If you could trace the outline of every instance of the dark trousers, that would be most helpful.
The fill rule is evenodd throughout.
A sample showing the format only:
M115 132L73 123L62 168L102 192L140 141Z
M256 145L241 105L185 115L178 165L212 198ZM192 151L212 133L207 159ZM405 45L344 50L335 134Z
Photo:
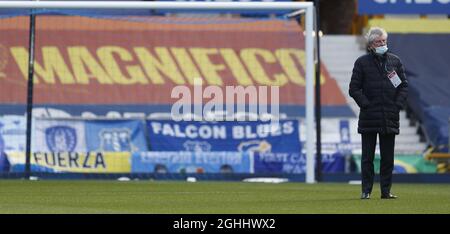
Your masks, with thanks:
M394 156L395 134L387 134L367 133L363 133L362 136L362 152L361 165L362 187L362 193L371 193L373 185L374 179L374 162L375 151L377 139L377 135L379 135L380 154L381 158L380 167L380 186L382 194L389 194L390 192L392 181L392 174L394 163Z

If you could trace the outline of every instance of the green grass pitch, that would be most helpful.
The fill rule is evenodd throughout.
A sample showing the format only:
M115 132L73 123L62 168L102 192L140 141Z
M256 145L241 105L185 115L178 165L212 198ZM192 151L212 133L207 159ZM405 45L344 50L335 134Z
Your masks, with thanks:
M167 214L274 214L351 213L450 213L450 184L393 184L393 192L400 197L396 200L380 200L379 195L379 188L375 186L372 200L359 200L360 185L351 185L343 183L322 183L316 184L294 183L270 184L262 183L226 182L198 182L194 183L167 181L131 181L127 182L111 181L76 181L72 180L58 181L51 180L45 181L0 180L0 213L98 213L134 213Z

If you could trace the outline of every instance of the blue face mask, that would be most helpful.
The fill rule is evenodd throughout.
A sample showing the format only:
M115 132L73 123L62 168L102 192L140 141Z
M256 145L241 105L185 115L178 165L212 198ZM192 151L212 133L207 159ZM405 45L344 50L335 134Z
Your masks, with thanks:
M387 52L388 48L387 45L383 45L385 46L376 47L375 49L375 53L381 55L382 55Z

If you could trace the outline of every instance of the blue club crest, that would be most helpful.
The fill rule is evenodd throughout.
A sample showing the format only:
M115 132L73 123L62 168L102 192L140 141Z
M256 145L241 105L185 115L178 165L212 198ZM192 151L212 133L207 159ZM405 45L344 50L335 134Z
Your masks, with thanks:
M66 126L55 126L53 127L47 128L45 131L46 141L48 149L52 152L73 152L75 149L77 144L77 140L76 131L74 128Z
M100 139L101 143L100 147L100 151L117 152L134 152L136 147L134 147L131 141L131 134L129 129L105 129L100 131Z

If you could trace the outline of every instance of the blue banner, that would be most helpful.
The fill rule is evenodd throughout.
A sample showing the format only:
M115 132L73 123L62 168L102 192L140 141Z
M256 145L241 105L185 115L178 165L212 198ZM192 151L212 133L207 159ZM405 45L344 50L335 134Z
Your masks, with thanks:
M213 173L251 173L252 171L249 154L248 153L234 152L142 152L132 154L131 172L134 173Z
M90 120L85 122L86 144L88 151L107 152L126 152L147 151L147 146L143 121L137 120Z
M254 153L254 173L280 173L297 174L301 174L306 173L306 158L305 154L293 153ZM337 152L335 153L322 153L322 172L329 173L345 172L345 156L342 154Z
M147 121L148 133L150 144L150 150L155 151L192 151L197 152L201 151L205 152L210 151L228 151L251 152L255 151L262 152L301 152L301 147L299 137L299 124L297 120L281 120L278 122L248 121L230 122L226 121L220 122L210 122L188 121L178 122L170 120L156 121Z
M145 134L145 125L144 121L136 120L102 120L62 119L38 118L33 121L32 140L32 152L78 152L78 153L91 151L114 152L124 152L147 151L147 140ZM7 152L25 152L25 118L22 116L4 116L0 118L0 150Z
M361 14L450 14L450 0L386 0L358 0L358 13Z

